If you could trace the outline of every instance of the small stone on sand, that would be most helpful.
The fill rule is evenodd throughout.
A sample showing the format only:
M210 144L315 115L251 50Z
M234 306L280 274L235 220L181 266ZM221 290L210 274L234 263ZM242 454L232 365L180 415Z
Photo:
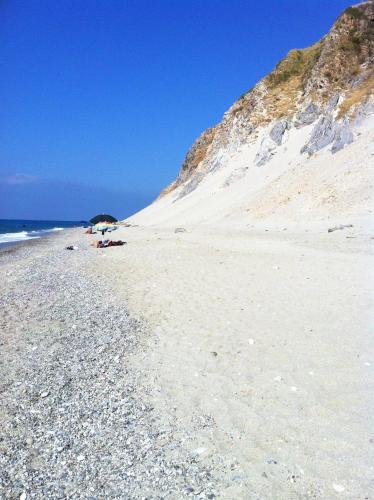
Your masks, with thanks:
M341 493L345 490L345 487L336 483L333 483L333 488L336 492Z
M198 456L199 456L206 452L207 450L207 448L203 447L199 447L192 451L192 454Z

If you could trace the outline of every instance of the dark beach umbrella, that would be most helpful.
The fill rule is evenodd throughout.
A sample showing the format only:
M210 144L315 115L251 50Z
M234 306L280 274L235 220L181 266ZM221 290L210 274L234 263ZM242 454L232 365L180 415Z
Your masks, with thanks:
M112 223L117 222L117 219L112 216L108 214L101 214L97 215L90 220L91 223L95 225L101 222L110 222Z

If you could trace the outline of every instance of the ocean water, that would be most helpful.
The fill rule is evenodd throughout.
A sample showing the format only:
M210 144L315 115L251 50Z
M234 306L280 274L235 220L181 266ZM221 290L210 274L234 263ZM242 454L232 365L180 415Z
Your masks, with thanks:
M0 249L5 246L12 246L20 242L32 239L37 239L57 231L62 231L66 228L78 227L84 225L84 223L77 221L54 221L32 220L5 220L0 219Z

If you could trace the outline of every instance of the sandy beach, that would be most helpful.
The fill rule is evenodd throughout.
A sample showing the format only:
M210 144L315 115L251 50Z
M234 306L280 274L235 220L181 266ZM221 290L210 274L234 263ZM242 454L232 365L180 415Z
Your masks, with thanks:
M142 375L132 365L132 359L147 351L149 331L146 325L130 314L126 303L112 285L112 270L106 267L99 251L88 246L88 237L79 229L33 241L0 253L0 271L2 286L0 313L1 322L0 397L1 402L0 423L1 432L0 453L0 497L5 499L84 498L179 498L199 492L206 498L215 498L217 479L209 467L199 463L183 444L186 432L158 413L150 402ZM80 246L76 251L64 250L68 244Z
M226 498L370 498L373 490L373 448L370 424L373 417L372 377L373 363L370 298L373 240L362 226L329 234L324 226L306 232L270 231L231 231L227 228L186 228L186 232L174 233L174 229L130 228L123 233L129 241L125 259L111 251L118 287L127 298L131 310L144 317L152 328L155 343L140 364L150 375L158 389L153 395L155 403L171 413L193 436L190 446L201 448L201 460L207 464L218 454L229 467L220 496Z
M112 498L116 487L119 497L179 498L187 495L202 498L372 498L374 451L371 423L374 415L372 371L374 363L370 296L373 240L363 225L330 233L322 226L303 231L185 227L185 231L175 233L175 228L135 227L121 228L112 235L128 242L123 248L93 249L88 243L99 236L82 235L82 229L70 230L1 256L1 276L7 292L2 298L3 346L3 442L3 496L14 499L24 491L32 498L43 498L43 487L65 487L67 482L79 498L95 474L104 485L113 460L118 468L103 490ZM66 354L73 385L79 379L80 393L95 394L88 404L90 429L99 421L106 428L101 412L90 413L93 407L115 399L120 407L110 417L111 440L106 443L108 462L102 464L103 453L93 437L80 430L85 416L70 415L48 426L39 421L35 428L35 415L51 418L55 411L66 368L54 369L59 345ZM143 418L132 432L137 446L148 451L139 456L130 445L126 461L137 464L132 475L118 477L125 463L122 455L125 426L120 431L122 391L129 383L135 392L128 413ZM104 319L97 331L72 315L66 295L79 281L86 302L92 301L95 310L105 304ZM71 435L78 434L64 460L68 476L52 477L58 461L58 428L72 424ZM78 368L82 362L90 378L109 371L109 385L97 392L83 381ZM120 308L139 326L133 342L134 325L120 323L118 334L111 315ZM52 296L45 304L46 285L62 274L62 295ZM108 349L93 360L84 362L88 350L92 354L109 334ZM181 476L170 474L169 464L184 464ZM63 249L68 244L76 244L80 249L70 252ZM157 472L152 461L161 454L162 459ZM143 473L144 456L148 456L151 466ZM92 334L88 349L82 339ZM45 312L60 310L58 318ZM65 403L76 396L63 394ZM79 311L85 302L74 301ZM138 441L146 428L147 439ZM19 467L14 477L13 459ZM86 497L101 498L95 491ZM154 425L163 435L155 437ZM34 445L25 441L31 433ZM13 445L20 451L15 459ZM21 398L21 404L14 405L15 398Z
M3 13L4 89L2 165L0 175L0 500L216 500L374 500L374 216L374 0L350 5L349 0L330 2L146 2L54 2L8 2Z

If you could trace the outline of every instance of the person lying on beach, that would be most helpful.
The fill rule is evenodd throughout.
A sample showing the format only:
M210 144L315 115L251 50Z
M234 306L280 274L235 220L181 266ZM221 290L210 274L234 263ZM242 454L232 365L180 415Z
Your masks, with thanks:
M91 243L91 246L93 246L96 248L104 248L114 246L121 246L127 243L121 240L116 241L110 240L101 240L96 242Z

